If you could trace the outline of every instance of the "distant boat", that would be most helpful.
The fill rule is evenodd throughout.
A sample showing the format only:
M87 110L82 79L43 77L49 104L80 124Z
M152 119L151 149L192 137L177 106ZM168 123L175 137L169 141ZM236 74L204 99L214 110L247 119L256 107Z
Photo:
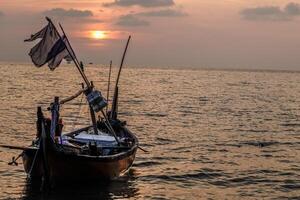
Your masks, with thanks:
M37 135L32 144L27 147L19 147L8 145L0 145L4 147L23 150L19 157L23 157L23 163L25 171L31 178L42 178L48 183L58 180L89 179L113 179L125 173L132 165L138 148L138 139L126 126L126 122L118 119L118 84L124 59L130 39L129 36L118 73L111 110L107 109L108 105L106 100L99 91L95 90L93 83L88 80L75 55L71 46L61 26L64 36L64 47L69 53L68 57L71 57L85 82L82 86L81 90L71 97L61 100L57 97L54 98L54 102L50 103L51 118L45 118L40 106L37 110ZM91 120L91 125L71 132L62 134L63 126L59 111L61 106L81 95L81 94L86 96L90 108ZM52 29L59 34L49 18L47 18ZM97 121L95 115L98 111L103 115ZM57 55L52 47L51 55ZM18 158L14 158L10 164L14 164ZM45 33L43 37L51 37ZM61 49L57 54L62 54ZM26 41L32 41L32 38ZM51 64L57 67L60 62L57 65ZM109 94L109 85L107 92ZM54 44L58 45L59 41Z

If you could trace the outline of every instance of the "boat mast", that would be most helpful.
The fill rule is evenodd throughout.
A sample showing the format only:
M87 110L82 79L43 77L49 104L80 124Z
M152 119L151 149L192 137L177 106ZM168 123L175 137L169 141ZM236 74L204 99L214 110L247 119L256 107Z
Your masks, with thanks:
M109 73L108 80L107 95L107 102L108 104L106 108L106 114L108 112L109 102L109 98L110 84L111 73L112 65L112 59L110 62Z
M86 95L90 93L91 92L93 87L94 87L92 82L89 82L83 70L83 66L81 66L72 47L67 37L61 24L59 22L59 25L62 31L66 38L68 45L70 48L72 52L72 54L71 55L69 51L69 53L73 60L76 66L84 80L87 85L88 89L86 93L85 93ZM89 105L91 118L93 126L94 132L96 134L98 134L98 132L96 118L94 110L93 110L91 105ZM68 49L68 47L65 48ZM73 57L74 55L74 59Z
M123 53L122 59L121 62L118 73L115 86L113 101L112 106L111 114L110 118L113 119L117 119L117 115L118 99L118 85L120 76L124 61L127 51L128 47L131 37L131 34L128 38L125 49Z

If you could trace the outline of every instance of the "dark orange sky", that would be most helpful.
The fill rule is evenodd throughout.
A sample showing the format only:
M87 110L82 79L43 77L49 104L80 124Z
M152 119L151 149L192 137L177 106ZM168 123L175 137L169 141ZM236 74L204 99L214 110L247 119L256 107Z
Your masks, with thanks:
M108 63L110 59L119 62L126 38L130 33L133 37L128 56L128 65L194 67L229 68L300 69L300 60L298 55L300 51L300 28L298 24L300 19L300 1L270 0L254 0L250 1L240 0L120 0L107 0L103 1L95 0L20 0L16 1L6 0L1 0L0 5L0 61L16 61L29 62L30 59L27 54L32 44L24 44L23 40L40 29L46 24L44 16L49 16L57 23L62 23L80 59L86 62L92 62L104 64Z

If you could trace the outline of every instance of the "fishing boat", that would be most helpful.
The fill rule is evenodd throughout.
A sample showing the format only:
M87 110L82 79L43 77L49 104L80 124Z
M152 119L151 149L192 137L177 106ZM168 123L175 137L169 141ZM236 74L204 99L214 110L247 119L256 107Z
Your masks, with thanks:
M118 102L119 88L118 84L129 42L131 37L129 36L117 76L111 108L108 111L109 85L108 83L107 100L103 97L101 92L95 89L92 81L89 81L84 72L82 64L78 60L61 25L59 25L64 36L60 35L55 26L50 19L46 17L48 21L48 25L25 41L32 41L38 38L43 38L40 42L32 48L29 54L34 64L39 67L46 63L52 70L59 65L63 57L73 61L84 81L79 92L72 96L62 100L58 97L54 97L54 101L50 105L48 109L51 114L48 118L44 115L42 107L37 107L36 136L31 145L27 147L19 147L8 145L0 145L4 147L23 150L17 158L13 158L11 164L16 164L16 160L21 157L23 161L24 168L29 177L36 179L42 179L49 183L57 180L92 179L113 179L118 177L127 171L133 164L138 147L138 138L126 127L126 121L118 120ZM91 125L66 133L63 132L63 127L62 120L60 116L60 108L80 95L85 95L89 106L91 121ZM110 84L111 65L110 64L109 81ZM95 115L99 114L97 121Z
M97 120L97 133L95 134L93 125L89 126L67 133L60 135L60 124L56 124L55 137L51 137L51 126L53 126L53 119L45 119L40 107L38 107L37 116L37 136L32 145L24 149L22 155L25 172L32 178L48 178L52 183L52 180L59 180L66 179L70 180L77 179L113 179L118 177L129 169L135 159L135 155L138 147L138 140L135 135L128 130L124 122L118 120L110 121L111 127L115 133L116 138L110 134L110 129L108 123L104 120ZM58 98L54 98L56 99L52 106L52 116L54 116L56 111L53 107L57 108L59 104Z

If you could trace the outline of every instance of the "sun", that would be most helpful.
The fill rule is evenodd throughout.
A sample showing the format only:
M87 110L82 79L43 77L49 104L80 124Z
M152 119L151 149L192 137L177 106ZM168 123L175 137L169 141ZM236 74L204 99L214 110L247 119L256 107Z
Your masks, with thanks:
M95 31L91 31L91 37L95 39L104 39L108 36L107 35L105 31L101 31L97 30Z

